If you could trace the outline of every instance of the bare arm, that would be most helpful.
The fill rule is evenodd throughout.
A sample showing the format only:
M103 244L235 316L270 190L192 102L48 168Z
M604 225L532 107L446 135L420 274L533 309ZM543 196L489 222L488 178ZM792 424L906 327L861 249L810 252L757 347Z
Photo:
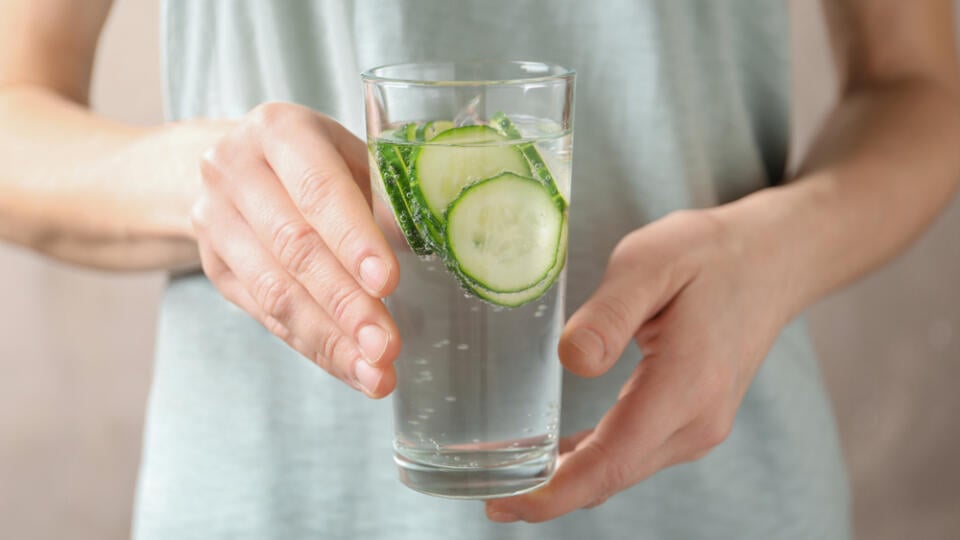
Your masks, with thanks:
M397 329L379 298L391 292L399 278L396 259L370 213L366 147L359 139L321 113L288 104L264 104L237 122L192 121L147 128L127 126L95 116L86 107L91 68L98 35L112 3L108 0L0 0L0 240L9 240L69 262L110 269L202 267L219 291L312 361L373 398L390 393L396 380L391 363L401 347Z
M793 313L799 312L830 291L861 276L899 253L936 218L960 185L960 70L955 50L953 1L902 2L897 0L823 0L841 84L841 98L818 135L795 181L782 188L765 190L719 211L745 235L782 263L780 275ZM791 246L785 254L773 244ZM778 231L765 237L763 231Z
M172 268L197 265L197 253L189 218L190 208L200 186L197 165L202 151L212 145L227 128L223 123L194 122L147 128L124 125L92 114L87 108L89 84L98 35L111 6L111 0L0 0L0 240L12 241L68 262L110 269Z
M147 128L127 126L92 115L86 106L92 61L98 35L111 4L110 0L0 0L0 240L9 240L66 261L109 269L179 268L201 265L213 284L224 295L313 362L371 397L384 397L396 384L392 362L401 348L397 328L379 298L391 293L399 278L397 260L371 215L366 145L335 121L307 108L278 103L261 105L237 122L192 121Z
M766 189L731 204L711 209L676 213L631 233L613 251L600 289L569 319L558 350L567 369L589 377L608 371L632 338L643 352L643 359L621 390L617 402L595 427L560 441L565 455L547 487L525 495L487 503L488 516L497 521L542 521L594 505L666 467L701 458L729 437L741 400L780 331L791 318L830 291L861 276L896 255L934 219L957 188L960 177L960 89L950 0L825 0L843 86L842 98L821 131L796 180L784 186Z

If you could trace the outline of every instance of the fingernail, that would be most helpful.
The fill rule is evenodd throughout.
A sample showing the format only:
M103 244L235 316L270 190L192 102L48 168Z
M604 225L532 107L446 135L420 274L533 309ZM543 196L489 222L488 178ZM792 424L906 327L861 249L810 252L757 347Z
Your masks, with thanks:
M584 360L596 363L600 361L604 354L604 345L602 339L593 331L587 328L578 328L571 336L570 340L573 346L579 350Z
M504 511L492 511L489 515L490 519L495 522L504 523L515 522L519 520L518 516L512 513Z
M354 365L354 374L357 381L365 392L372 395L377 388L382 377L381 371L375 368L364 361L357 361Z
M379 361L383 355L387 345L388 340L386 332L378 326L373 324L362 327L357 334L357 341L366 361L373 364Z
M380 291L386 283L388 275L388 271L386 266L380 258L375 256L367 256L361 263L359 267L359 274L369 290L376 292Z

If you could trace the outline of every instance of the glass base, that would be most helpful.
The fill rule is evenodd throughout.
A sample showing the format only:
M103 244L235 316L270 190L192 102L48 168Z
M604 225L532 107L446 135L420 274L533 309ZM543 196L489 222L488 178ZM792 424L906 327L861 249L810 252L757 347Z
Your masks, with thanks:
M419 492L434 496L458 499L490 499L507 497L535 490L549 481L555 471L557 452L556 446L525 460L498 467L459 467L441 466L416 460L399 452L395 453L395 461L398 466L400 480L408 487ZM458 460L467 464L477 461L484 462L482 452L465 452L457 456Z

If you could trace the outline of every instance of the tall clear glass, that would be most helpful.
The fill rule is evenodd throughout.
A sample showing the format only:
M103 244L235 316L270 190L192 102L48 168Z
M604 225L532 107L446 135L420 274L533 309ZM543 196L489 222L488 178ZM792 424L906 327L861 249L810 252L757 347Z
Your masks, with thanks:
M507 496L535 489L550 479L556 464L561 392L561 367L556 352L564 317L565 266L572 163L574 72L563 67L533 62L476 62L468 63L415 63L378 67L362 74L375 216L399 258L401 278L398 289L386 302L400 329L404 347L396 364L398 383L394 398L395 424L395 458L402 482L418 491L437 496L478 499Z

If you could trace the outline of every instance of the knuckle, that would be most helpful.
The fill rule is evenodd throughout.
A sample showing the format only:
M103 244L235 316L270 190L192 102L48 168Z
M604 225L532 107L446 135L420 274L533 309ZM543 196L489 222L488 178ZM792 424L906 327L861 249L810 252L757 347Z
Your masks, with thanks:
M721 415L705 423L701 429L700 436L701 447L705 449L711 449L716 447L723 443L729 436L733 427L733 423L732 419L728 419L726 415Z
M336 176L327 171L314 167L304 171L297 185L297 198L300 208L309 215L319 214L334 198L336 187Z
M330 331L320 337L318 352L323 359L322 367L328 371L332 371L333 366L338 364L337 360L340 352L346 344L346 338L344 334L334 331Z
M283 123L289 115L291 111L291 105L280 102L266 102L255 107L250 114L250 118L253 123L267 129L274 127Z
M263 326L270 332L285 342L289 342L292 336L291 331L286 326L273 316L268 315L263 318Z
M601 501L605 500L619 491L628 484L632 475L632 468L629 464L620 462L613 457L609 449L600 441L593 440L584 446L584 450L590 453L593 460L600 464L600 472L598 491L594 500Z
M315 351L307 357L319 367L325 371L334 375L338 375L332 371L334 365L329 358L320 351Z
M226 137L218 143L204 152L200 159L199 166L202 181L205 185L213 187L221 183L228 175L228 168L233 159L235 152L231 143Z
M623 335L629 332L627 326L631 312L631 308L625 296L616 296L608 295L599 299L594 308L603 322L603 332L611 332L615 335Z
M347 253L348 246L358 246L360 243L360 229L357 227L342 227L334 243L334 253L341 254Z
M281 265L297 275L305 274L309 271L314 262L316 254L316 245L317 237L314 230L305 222L297 220L286 223L275 230L273 241L274 251Z
M600 491L600 496L596 499L601 502L608 499L629 484L632 473L631 467L627 464L614 461L608 461L604 467L604 471L602 487Z
M204 152L199 162L199 166L202 180L207 184L220 175L218 153L217 147L212 147Z
M264 272L256 279L253 289L254 297L267 316L272 317L281 322L289 320L293 304L293 292L291 283L272 272Z
M681 221L685 220L694 219L698 212L698 211L692 209L686 208L682 208L671 211L665 215L663 219L666 220Z
M714 237L721 236L720 233L725 229L724 222L720 219L712 212L699 209L686 209L674 212L673 218L679 220L684 220L695 224L698 228Z
M726 249L734 249L734 253L740 253L738 242L730 242L738 236L729 234L728 224L717 216L713 211L701 209L682 209L673 211L664 217L664 222L673 223L684 228L704 240L703 245L710 247L722 246Z
M331 295L330 304L331 314L336 321L343 321L349 312L362 303L365 293L357 287L353 285L334 289Z
M332 363L325 357L320 353L315 353L311 360L319 367L325 371L329 373L333 374L332 369Z
M211 222L211 205L207 196L201 195L195 202L191 208L190 217L191 224L196 232L202 236L209 226Z
M317 111L313 113L318 123L325 129L332 127L336 128L342 125L332 117L322 112Z
M618 261L632 252L632 247L643 235L643 229L641 228L628 233L619 240L611 252L608 262L612 264Z

